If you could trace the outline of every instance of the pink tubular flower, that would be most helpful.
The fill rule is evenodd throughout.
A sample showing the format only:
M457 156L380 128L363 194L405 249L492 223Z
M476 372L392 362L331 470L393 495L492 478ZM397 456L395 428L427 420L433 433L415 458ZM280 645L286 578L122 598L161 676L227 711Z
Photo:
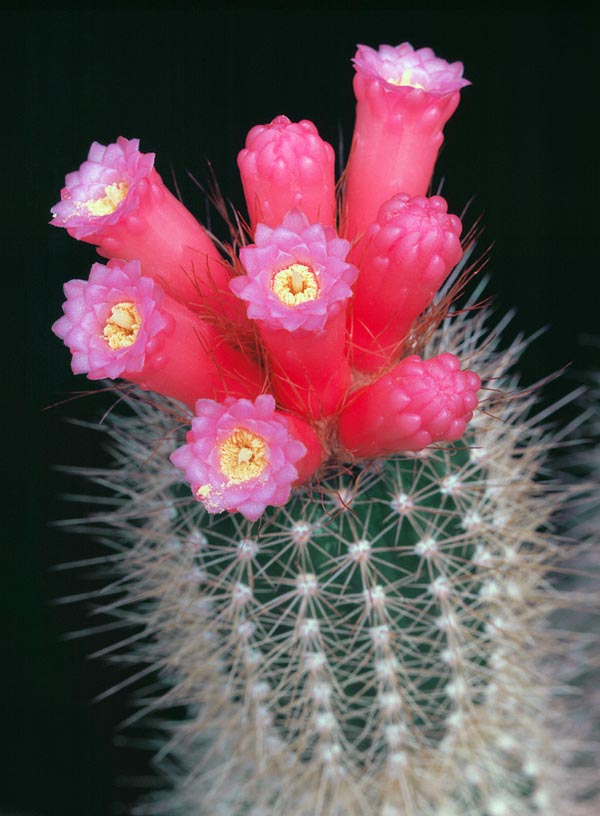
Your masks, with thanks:
M275 411L275 400L269 395L260 395L255 401L227 399L221 404L208 400L199 400L196 405L196 415L187 436L187 443L172 453L171 461L183 471L195 497L204 504L209 512L238 511L251 521L258 519L268 505L280 506L288 502L293 484L308 477L319 467L322 457L322 450L316 435L308 425L296 419L292 429L284 415Z
M310 222L331 226L335 224L335 201L334 152L331 146L321 139L314 124L306 119L294 124L285 116L279 115L269 125L257 125L250 130L246 140L246 147L238 154L238 162L250 219L253 229L258 222L273 227L279 225L288 211L294 208L301 209Z
M180 201L171 194L154 168L154 155L139 152L139 140L120 137L117 142L106 146L93 142L86 160L78 170L67 174L60 201L52 208L53 218L51 224L65 228L72 237L94 244L102 257L141 261L144 274L156 279L173 295L191 304L220 309L235 305L228 289L229 273L226 264L206 231Z
M346 261L350 243L337 237L333 228L317 224L310 225L306 216L298 211L290 211L277 229L258 224L255 237L256 244L242 249L239 254L248 274L233 279L230 284L233 291L247 303L247 317L257 320L261 336L273 362L274 390L285 407L314 416L325 416L337 410L349 381L349 368L345 355L345 311L358 270Z
M360 235L375 218L381 204L399 192L413 196L426 194L432 177L434 165L443 139L443 127L458 105L461 88L470 83L462 77L462 63L450 63L438 58L430 48L415 50L408 42L396 47L382 45L378 51L359 44L354 61L356 71L354 86L357 102L355 131L347 168L344 210L345 235L351 239Z
M153 279L142 275L139 261L126 262L114 259L107 266L97 263L92 266L88 280L72 280L64 286L67 299L63 306L64 315L51 328L72 352L72 369L75 374L86 373L89 379L122 378L138 384L142 387L182 401L192 406L199 397L220 397L232 394L247 396L260 393L262 379L257 367L240 353L225 345L215 329L185 307L167 295Z
M255 244L241 248L240 257L248 275L235 277L230 284L232 290L248 304L248 316L273 329L321 331L329 320L345 310L346 302L352 293L351 287L358 274L357 269L345 261L350 247L348 242L337 237L333 228L317 224L310 224L305 214L296 210L288 213L278 227L273 229L260 223L256 229Z
M460 240L462 225L458 216L447 214L447 203L441 196L411 198L405 194L398 194L380 208L376 222L368 228L363 238L352 250L349 259L361 269L352 303L353 364L358 368L371 371L390 363L401 349L401 345L418 315L431 304L436 292L462 256Z
M139 209L141 192L154 167L155 153L140 153L138 139L129 140L121 136L116 143L105 146L96 142L92 143L86 160L78 170L67 174L60 201L52 209L53 216L52 225L66 228L69 234L78 240L85 240L95 244L94 236L116 224L123 218Z
M339 425L340 443L356 457L377 457L403 451L419 451L434 442L457 440L464 432L478 403L477 392L481 384L479 377L474 372L461 370L459 360L453 354L445 353L425 361L416 355L405 358L386 375L361 390L342 412Z

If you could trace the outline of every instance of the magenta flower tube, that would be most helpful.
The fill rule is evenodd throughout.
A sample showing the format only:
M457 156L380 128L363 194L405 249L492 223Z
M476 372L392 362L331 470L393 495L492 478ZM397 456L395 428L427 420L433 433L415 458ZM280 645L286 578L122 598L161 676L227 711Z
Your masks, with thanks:
M253 228L259 223L272 227L278 226L288 211L294 208L301 209L311 223L318 223L328 226L335 226L335 204L334 152L331 146L321 139L314 124L307 119L293 124L287 116L279 115L270 124L254 126L248 134L245 148L238 154L238 163L250 220Z
M453 354L445 353L425 361L416 355L405 358L387 374L356 393L341 413L339 424L339 438L342 445L356 457L378 457L404 451L418 451L435 442L452 442L461 437L478 403L477 392L481 385L480 379L474 372L460 369L460 362Z
M52 209L52 225L64 227L72 237L94 244L102 257L141 261L144 274L155 279L172 295L192 306L200 306L212 310L235 309L236 305L228 289L229 275L228 266L206 231L188 210L167 188L154 167L154 154L139 152L139 140L120 137L117 142L106 146L93 142L87 159L78 170L67 174L60 201Z
M344 227L342 234L352 240L361 235L374 220L382 203L398 193L406 193L412 196L426 195L430 184L436 159L443 140L443 127L458 106L460 89L470 83L462 77L462 62L449 63L439 58L427 47L415 51L408 42L395 47L384 45L377 50L360 44L353 62L355 67L354 89L357 100L355 131L346 172L345 196L342 216Z
M260 334L271 360L272 388L280 403L288 409L316 418L334 414L340 406L350 381L350 370L345 355L346 333L346 308L358 270L345 260L350 243L338 238L333 228L317 224L309 224L307 217L298 211L291 211L275 229L261 224L256 228L255 244L241 249L240 256L247 273L231 280L231 289L247 303L247 316L257 321Z
M380 208L376 222L368 228L363 238L354 246L348 259L360 268L352 305L351 327L352 331L352 362L355 367L368 371L374 371L394 361L414 321L422 311L430 305L436 292L462 256L460 240L462 225L459 217L447 213L447 202L441 197L412 197L400 193Z
M185 444L171 455L171 461L183 471L195 497L204 504L208 512L237 511L253 521L260 517L268 505L281 506L288 501L293 486L309 478L322 462L323 453L318 438L308 424L296 418L291 425L285 415L275 410L275 401L271 395L260 395L252 402L246 399L226 399L223 404L209 400L199 400L196 405L196 413Z
M180 303L167 295L153 279L142 275L139 261L121 261L114 259L105 266L97 262L92 267L88 280L71 280L64 287L67 299L63 306L64 315L51 328L72 352L72 373L86 375L90 380L123 378L144 388L181 401L192 407L200 397L223 398L230 395L253 396L261 392L262 378L257 365L241 353L227 346L214 328Z

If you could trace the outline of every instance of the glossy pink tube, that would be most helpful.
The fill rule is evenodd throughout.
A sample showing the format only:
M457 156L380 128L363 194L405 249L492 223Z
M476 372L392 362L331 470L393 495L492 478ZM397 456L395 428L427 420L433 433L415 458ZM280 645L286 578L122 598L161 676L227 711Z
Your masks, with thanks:
M462 63L451 64L436 57L430 48L414 50L408 42L396 47L382 46L376 51L366 46L359 46L354 61L355 69L354 88L357 101L355 129L347 168L342 220L342 234L351 240L361 235L374 220L382 203L398 193L406 193L412 196L427 194L436 159L443 140L443 127L458 106L461 88L470 83L462 78Z
M143 388L181 401L192 407L199 398L206 397L218 399L230 396L254 396L261 392L262 376L255 362L226 344L215 328L165 293L153 279L142 275L138 261L127 262L114 259L107 266L97 263L93 265L88 280L72 280L65 285L66 301L63 306L64 315L51 327L72 352L72 369L75 374L85 373L89 379L121 378L137 384Z
M271 360L271 383L274 393L283 407L318 419L336 412L341 405L350 380L350 369L345 355L346 339L346 309L358 271L354 266L346 261L350 243L338 238L332 227L309 223L307 217L298 211L291 211L284 219L282 224L274 229L262 224L258 225L255 236L256 243L240 250L240 257L247 273L232 280L231 285L234 292L247 303L247 316L257 321L259 332Z
M233 318L239 317L239 310L228 288L230 271L207 232L183 204L170 192L153 166L154 155L139 152L139 140L120 137L117 142L106 146L93 142L87 159L78 170L67 175L60 202L52 208L53 216L51 224L65 228L72 237L94 244L102 257L141 261L143 274L156 279L169 294L191 306L213 312L225 312Z

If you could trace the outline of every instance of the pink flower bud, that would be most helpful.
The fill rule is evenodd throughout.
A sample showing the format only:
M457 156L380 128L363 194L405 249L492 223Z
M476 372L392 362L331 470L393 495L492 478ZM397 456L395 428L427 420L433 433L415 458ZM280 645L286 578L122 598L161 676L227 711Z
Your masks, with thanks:
M313 470L319 466L322 458L322 449L314 431L306 424L295 418L292 429L285 415L275 411L275 400L269 395L260 395L254 402L244 399L228 399L222 404L209 400L199 400L196 405L196 415L187 436L187 443L172 453L171 461L183 471L195 497L204 504L208 512L238 511L251 521L258 519L268 505L281 506L288 502L293 484L298 483L300 471L305 480L311 475L302 461L308 459Z
M416 318L430 305L436 292L462 256L460 240L462 225L458 216L447 214L447 202L441 197L412 197L400 193L381 207L376 222L368 228L363 238L353 249L349 257L360 269L353 300L351 321L353 346L352 361L357 368L373 371L393 361Z
M206 231L180 201L171 194L154 168L154 155L139 152L139 140L120 137L116 143L106 146L93 142L88 157L78 170L67 174L60 201L52 208L53 218L51 224L65 228L72 237L94 244L103 257L140 261L145 275L155 278L173 295L191 304L222 310L224 303L234 304L228 289L229 275L228 267Z
M288 211L294 208L301 209L310 222L331 226L335 224L335 199L334 154L332 147L321 139L314 124L306 119L294 124L285 116L278 116L269 125L257 125L250 130L246 140L246 147L238 154L238 164L251 223L254 228L258 222L273 227L279 225Z
M459 360L453 354L445 353L425 361L416 355L405 358L387 374L361 390L350 401L340 416L339 435L341 444L357 457L377 457L403 451L419 451L434 442L448 442L456 440L462 435L478 403L477 392L481 385L479 377L473 372L461 370Z
M72 352L72 373L86 374L90 380L123 378L148 389L179 400L192 406L199 397L252 396L261 392L262 378L257 366L243 355L227 346L214 328L164 292L153 279L142 275L139 262L111 260L106 267L98 262L92 266L88 280L71 280L64 287L67 299L63 306L64 315L51 328Z
M280 402L287 408L315 417L328 415L336 411L349 384L350 373L345 354L345 316L346 308L358 270L346 261L350 243L338 238L333 228L310 223L303 213L292 211L284 219L281 225L273 229L261 223L256 227L255 244L241 249L240 256L247 273L231 280L231 289L248 304L247 317L257 320L260 334L272 361L273 389Z
M414 196L426 194L432 177L434 165L443 140L443 127L459 104L459 90L470 82L462 78L462 62L449 63L439 58L428 48L414 50L408 42L396 47L382 45L378 51L359 44L354 61L355 69L354 88L357 100L356 121L352 146L346 172L345 202L343 215L346 237L352 239L360 235L375 218L382 203L398 193L405 193Z

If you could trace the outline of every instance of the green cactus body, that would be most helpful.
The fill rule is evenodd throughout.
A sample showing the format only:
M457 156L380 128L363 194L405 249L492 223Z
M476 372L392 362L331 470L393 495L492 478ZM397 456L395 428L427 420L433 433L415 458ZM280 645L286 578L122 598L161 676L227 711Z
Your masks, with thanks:
M555 502L553 488L535 481L549 441L530 415L533 397L516 394L507 373L523 344L498 354L494 340L482 343L484 313L444 324L428 354L442 347L474 359L485 381L495 383L464 441L330 472L295 492L285 508L272 508L255 524L231 514L210 515L184 489L167 457L181 438L172 412L154 402L131 400L132 414L111 419L118 466L106 476L120 497L119 508L98 517L119 538L126 595L117 602L145 632L140 657L172 683L168 691L142 704L149 711L184 704L188 715L174 726L161 756L173 790L140 806L139 813L324 816L505 816L574 814L577 776L567 770L571 736L560 733L561 711L543 665L562 644L547 628L547 616L562 600L543 577L561 549L546 530Z

